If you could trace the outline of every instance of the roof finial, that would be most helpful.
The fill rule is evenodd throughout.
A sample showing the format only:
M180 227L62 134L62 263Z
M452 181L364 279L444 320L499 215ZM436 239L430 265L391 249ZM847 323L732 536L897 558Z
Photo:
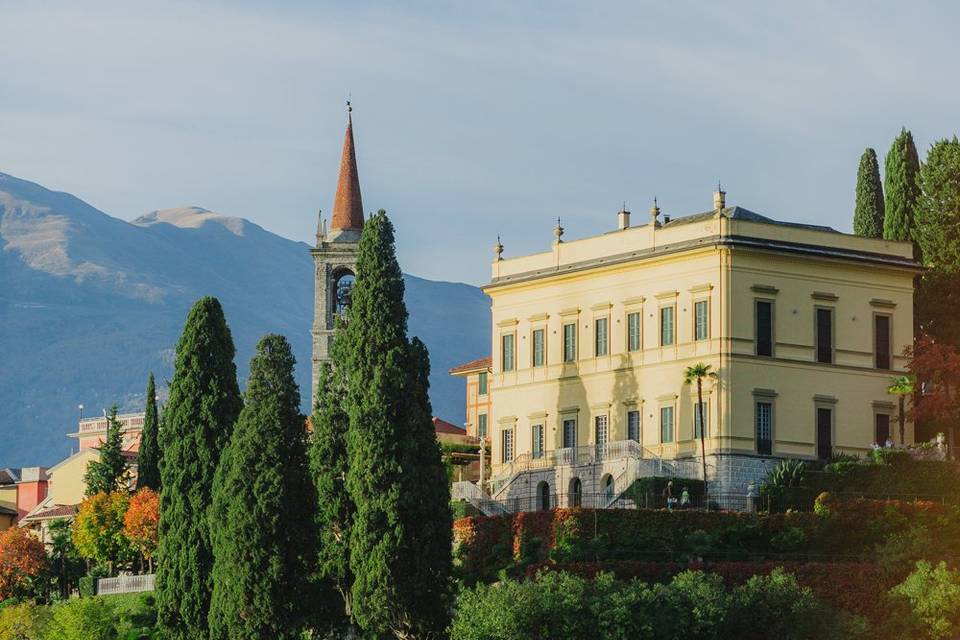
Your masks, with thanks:
M559 243L563 242L561 238L564 232L564 230L561 224L561 220L558 215L556 227L554 229L555 243Z
M316 246L319 247L324 240L326 235L325 222L322 215L322 209L318 209L318 218L316 234Z
M501 242L499 233L497 237L497 242L494 248L497 262L503 260L502 255L504 247Z
M650 213L654 227L659 227L661 223L659 220L660 210L656 196L653 200L653 205L650 210Z
M717 190L714 194L713 199L713 206L714 210L718 211L722 211L726 206L725 201L726 192L722 188L720 181L718 180Z

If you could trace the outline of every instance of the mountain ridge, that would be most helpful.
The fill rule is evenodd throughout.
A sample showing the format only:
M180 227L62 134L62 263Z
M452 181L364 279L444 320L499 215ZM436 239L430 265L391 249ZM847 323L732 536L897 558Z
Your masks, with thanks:
M172 375L173 349L190 305L202 295L216 295L224 306L237 349L236 364L243 385L256 340L266 332L282 333L290 340L298 360L297 373L306 412L310 396L310 329L313 311L313 266L308 244L281 237L252 222L194 206L158 209L128 221L110 216L69 193L49 190L41 185L0 172L0 362L0 435L0 466L50 465L69 453L71 441L63 435L75 430L79 403L88 415L116 402L125 410L142 407L146 375L152 370L161 382ZM410 336L419 335L431 350L431 397L436 415L458 423L463 419L463 384L447 375L450 366L489 352L489 301L479 289L467 284L436 281L405 275Z

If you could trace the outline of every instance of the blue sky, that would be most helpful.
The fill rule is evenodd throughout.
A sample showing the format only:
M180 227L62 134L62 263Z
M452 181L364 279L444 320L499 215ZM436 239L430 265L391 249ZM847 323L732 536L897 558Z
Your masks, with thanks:
M712 189L720 178L730 202L781 219L827 224L849 232L857 161L864 148L873 145L882 158L902 124L912 129L922 154L933 140L959 132L960 86L956 81L958 9L950 3L550 3L486 2L442 3L29 3L0 1L0 170L72 193L125 220L157 208L194 205L250 219L285 237L310 241L319 208L330 211L345 121L344 100L351 94L365 208L387 208L398 227L398 248L404 270L424 277L482 283L488 278L493 242L500 233L508 256L546 249L558 215L571 238L612 230L621 201L643 219L655 194L664 212L675 216L710 209Z

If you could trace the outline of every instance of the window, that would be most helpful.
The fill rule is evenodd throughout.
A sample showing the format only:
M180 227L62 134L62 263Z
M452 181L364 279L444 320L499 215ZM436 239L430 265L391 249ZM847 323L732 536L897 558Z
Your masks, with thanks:
M538 424L532 426L532 456L535 460L543 457L544 449L544 428L542 424Z
M660 416L661 438L661 443L671 443L674 439L674 407L672 406L660 407Z
M595 444L600 448L608 442L608 415L595 416Z
M822 363L833 363L833 313L832 309L824 308L817 308L815 316L816 324L816 350L817 362Z
M823 460L828 460L832 455L832 422L833 412L831 408L817 407L816 414L817 458Z
M577 426L577 422L575 418L563 419L563 448L573 448L577 446L577 440L576 436Z
M628 411L627 416L627 438L640 443L640 412L636 410Z
M875 414L875 443L881 446L883 446L890 437L890 414Z
M514 434L513 429L504 429L502 432L502 462L507 463L512 461L514 456L514 440L513 438Z
M700 439L702 431L704 438L709 437L709 420L708 405L707 401L694 404L694 438ZM704 425L706 425L706 430L702 429Z
M707 300L702 300L694 303L694 336L696 341L709 339L709 309Z
M599 318L594 321L595 327L595 357L604 356L608 354L608 318Z
M563 325L563 344L564 362L572 362L576 360L577 351L576 340L576 323L569 323Z
M668 346L674 344L674 318L675 306L665 306L660 309L660 346Z
M482 396L487 395L488 391L488 376L487 372L481 372L478 376L478 394Z
M487 434L487 421L488 417L487 414L478 414L478 426L477 435L481 438L485 438Z
M637 351L641 349L641 315L638 311L627 315L627 327L628 333L627 337L628 351Z
M882 315L876 315L874 319L875 341L875 366L879 369L891 369L891 345L890 316Z
M772 356L773 346L773 328L772 324L773 310L773 303L770 301L757 300L755 303L755 308L756 330L755 335L756 342L755 347L757 356Z
M512 371L514 368L514 335L512 334L502 335L502 371Z
M532 338L532 365L535 367L540 367L544 366L545 360L545 329L537 329L533 331Z
M772 435L773 405L769 402L756 402L756 445L757 453L763 455L772 455Z

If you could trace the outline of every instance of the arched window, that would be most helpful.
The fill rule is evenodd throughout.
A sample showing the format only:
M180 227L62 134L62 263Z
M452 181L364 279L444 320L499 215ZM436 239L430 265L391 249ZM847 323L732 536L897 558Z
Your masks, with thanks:
M541 481L538 485L537 490L537 494L538 510L549 510L551 506L551 502L550 487L549 483L545 481Z
M574 476L569 483L568 498L568 506L576 508L580 507L582 504L582 484L580 479Z
M352 291L355 280L354 274L347 269L341 269L334 273L333 283L332 310L335 315L343 315L349 310L352 299Z

